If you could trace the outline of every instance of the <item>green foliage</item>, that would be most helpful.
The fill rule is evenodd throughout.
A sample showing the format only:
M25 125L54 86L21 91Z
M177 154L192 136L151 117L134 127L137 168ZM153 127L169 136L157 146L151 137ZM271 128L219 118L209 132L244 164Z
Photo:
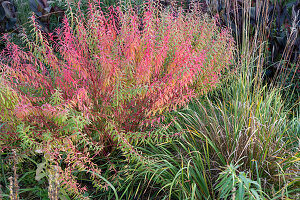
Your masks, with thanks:
M4 84L4 80L3 82L0 77L0 114L1 112L0 118L0 122L9 122L13 120L13 111L19 100L19 99L16 92L12 89Z
M246 199L253 200L253 199L257 200L266 199L263 194L261 185L256 181L254 181L248 178L245 172L239 172L237 171L239 166L234 166L233 164L229 164L224 171L220 173L219 179L219 183L216 186L216 190L219 190L219 198L222 199L228 199L228 198L236 200L241 200Z
M250 44L248 32L244 31L243 42L240 47L242 56L235 59L240 62L233 63L229 58L235 46L228 45L228 33L220 31L215 21L205 17L193 18L193 14L181 13L173 7L160 13L148 13L148 18L152 14L161 22L161 26L154 27L148 36L154 33L155 41L149 49L169 48L164 57L160 51L146 51L150 40L139 40L141 18L147 10L138 6L136 16L131 13L129 1L120 1L122 13L119 20L122 32L112 26L107 28L115 18L107 15L102 15L93 7L89 14L86 2L82 2L83 15L88 16L91 12L94 18L81 22L80 12L74 3L65 8L68 20L65 21L64 31L65 36L56 44L63 44L61 52L52 46L58 40L50 41L37 26L38 22L33 18L32 36L22 37L28 46L24 49L14 49L23 61L18 76L20 83L16 86L13 78L11 84L0 84L0 149L5 150L1 152L0 167L0 195L7 199L10 193L8 179L13 173L11 168L14 164L9 151L12 147L17 147L18 153L17 168L20 197L26 199L89 199L200 199L297 199L299 192L299 135L300 131L299 116L299 104L295 104L284 95L282 89L264 87L258 74L265 46L263 42L258 45ZM186 66L183 57L174 58L180 52L187 57L200 51L205 51L204 67L215 70L216 74L203 70L207 78L198 76L188 88L195 90L197 98L184 107L187 101L175 107L182 107L178 111L166 112L170 98L183 87L177 87L180 81L185 83L192 79L180 79L180 73L170 79L160 87L162 96L154 95L157 90L153 81L154 74L147 76L147 70L136 72L132 68L141 66L141 61L148 56L153 59L145 60L153 69L160 65L161 71L156 77L162 77L164 73L179 70L178 66ZM181 47L191 33L190 43L193 50L188 53ZM235 74L229 69L221 69L224 63L229 63L236 69ZM16 69L11 60L7 60L4 69ZM101 6L116 4L116 1L102 1ZM132 31L130 20L137 24L136 32ZM154 121L146 120L152 113L156 117ZM44 99L42 94L49 85L49 90ZM199 96L203 90L210 91L204 96ZM30 71L29 63L38 68ZM216 82L216 76L222 79L224 83ZM103 27L98 24L101 20L107 24ZM135 1L131 5L140 4L141 1ZM219 76L227 70L226 77ZM219 86L210 92L211 86ZM168 104L160 104L163 98ZM156 107L149 103L158 102ZM159 65L159 55L163 58ZM105 13L112 10L104 8ZM64 48L69 45L75 48ZM173 83L176 89L170 88ZM58 4L64 6L64 1ZM150 92L155 98L151 99Z
M291 121L286 117L290 110L283 101L279 90L274 88L270 90L263 88L253 88L252 81L248 82L244 76L240 76L219 88L208 96L199 99L192 102L186 107L169 115L161 126L167 125L170 121L174 122L165 131L165 135L174 136L160 141L144 143L130 146L130 151L134 154L128 157L130 163L124 166L121 164L117 165L126 173L130 171L131 175L126 175L125 183L121 181L119 190L124 191L123 196L130 197L144 198L148 195L156 198L185 199L214 199L218 198L253 199L264 199L275 198L279 195L290 198L297 194L297 172L292 169L299 169L299 155L297 146L299 139L299 121L297 116ZM143 192L137 192L134 188L140 188ZM236 166L226 164L235 162ZM217 170L226 167L223 172ZM218 186L213 186L215 182L219 182ZM116 180L123 180L122 176Z

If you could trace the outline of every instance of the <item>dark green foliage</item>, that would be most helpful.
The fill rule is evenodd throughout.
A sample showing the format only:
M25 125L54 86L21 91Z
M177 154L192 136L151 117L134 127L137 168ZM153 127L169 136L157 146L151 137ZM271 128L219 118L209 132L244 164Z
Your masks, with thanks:
M54 30L55 26L53 27L53 22L54 20L55 24L61 23L64 16L64 9L61 8L55 5L50 5L47 0L29 0L29 4L31 9L35 14L41 26L44 31L49 32Z
M0 3L0 32L1 36L4 32L10 31L14 29L17 21L17 17L16 13L17 11L16 7L13 2L14 1L8 0L1 0Z

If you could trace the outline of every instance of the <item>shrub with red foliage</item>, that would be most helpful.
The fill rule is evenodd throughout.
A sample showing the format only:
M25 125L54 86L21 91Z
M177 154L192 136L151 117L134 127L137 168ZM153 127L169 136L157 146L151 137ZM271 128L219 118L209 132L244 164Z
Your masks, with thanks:
M162 17L158 17L158 13L152 8L146 10L142 19L143 31L139 30L140 20L136 14L130 10L124 13L118 9L113 12L117 16L121 26L117 29L114 15L106 16L96 5L90 5L89 20L85 20L81 18L76 18L76 24L72 29L65 18L63 29L57 31L58 41L48 40L37 30L36 36L38 42L30 43L32 51L26 52L10 42L7 43L7 52L10 56L3 61L11 63L6 66L10 79L16 81L16 88L32 102L42 101L47 103L47 98L59 87L62 91L64 99L76 101L79 110L89 117L94 118L93 114L98 113L105 118L113 118L121 128L131 132L130 128L121 126L122 123L129 122L139 115L140 121L154 117L158 111L171 110L183 105L198 93L206 92L215 86L218 82L221 71L227 68L232 57L233 47L231 38L226 30L219 31L214 21L206 19L194 13L187 16L180 14L176 18L166 12ZM30 93L24 94L24 87L32 89ZM139 124L131 129L135 131Z
M120 8L113 9L109 15L104 14L98 4L90 4L86 19L82 13L72 19L64 19L63 28L55 32L57 39L52 39L52 33L45 37L34 22L36 40L32 41L25 36L30 51L21 48L7 40L7 46L0 64L5 70L6 78L22 99L16 109L16 116L21 122L32 125L38 123L39 129L50 131L57 140L63 138L71 144L64 148L67 153L76 145L72 144L73 132L65 131L53 122L55 116L64 114L70 109L80 113L90 124L81 129L92 142L104 146L108 144L107 140L115 133L123 133L141 131L148 125L159 122L161 112L170 111L187 104L189 100L214 88L220 80L221 73L231 64L234 48L233 40L227 30L221 30L216 24L216 20L207 18L196 12L186 14L180 12L175 16L171 13L158 11L149 4L140 18L131 8L123 12ZM52 97L59 89L61 96L61 105L50 106ZM89 151L83 148L87 156ZM36 118L43 118L43 123Z

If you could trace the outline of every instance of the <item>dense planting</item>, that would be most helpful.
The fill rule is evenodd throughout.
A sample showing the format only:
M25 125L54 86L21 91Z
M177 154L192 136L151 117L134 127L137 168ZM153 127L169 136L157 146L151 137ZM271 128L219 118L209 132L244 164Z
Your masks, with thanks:
M48 27L50 22L47 16L39 15L39 11L48 12L48 2L37 1L35 5L43 5L42 10L37 9L31 19L31 30L21 34L22 41L18 41L10 34L4 35L5 49L1 52L0 75L0 199L170 199L296 199L299 191L299 103L285 99L279 87L264 84L260 71L268 44L263 42L266 32L252 29L244 24L244 36L235 40L231 35L231 31L221 26L220 16L212 17L203 12L203 4L194 4L187 11L175 6L175 1L168 4L159 3L129 4L120 3L114 7L103 7L111 1L75 5L71 1L66 6L65 15L52 33ZM48 25L41 24L41 17L46 17ZM245 16L244 23L252 16Z
M56 166L60 175L60 181L72 192L80 194L79 186L71 173L75 170L87 170L101 174L100 170L92 163L91 156L103 156L109 153L119 142L129 145L125 135L131 132L143 131L161 121L161 112L166 111L171 111L186 104L189 100L214 88L219 81L221 72L227 69L233 54L233 42L226 30L221 30L216 26L216 21L204 18L197 13L192 13L186 16L180 13L176 17L167 12L161 13L149 4L140 18L131 8L124 12L119 9L111 9L110 15L105 15L97 4L90 4L87 21L79 15L69 20L65 18L63 27L54 33L43 35L33 17L35 40L31 40L27 37L22 38L27 42L27 48L23 49L7 40L6 47L2 54L2 68L4 72L4 91L11 91L17 94L18 99L5 116L4 122L14 119L19 122L6 125L14 130L11 137L4 140L4 145L2 149L22 146L23 150L33 152L39 151L44 154L49 170ZM1 134L4 139L8 132L2 130ZM1 104L8 104L5 97ZM14 147L10 142L15 138ZM65 167L61 166L60 162L65 162ZM64 154L67 158L62 160Z

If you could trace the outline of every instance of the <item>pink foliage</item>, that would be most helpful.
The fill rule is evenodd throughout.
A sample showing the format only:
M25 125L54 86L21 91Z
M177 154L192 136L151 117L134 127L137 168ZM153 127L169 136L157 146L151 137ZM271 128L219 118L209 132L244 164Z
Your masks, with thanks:
M40 34L39 38L40 44L34 44L34 49L40 51L40 55L23 51L14 44L7 42L7 46L10 62L6 67L11 79L17 81L19 87L31 87L41 92L46 99L54 92L55 88L61 88L65 100L77 99L79 110L84 111L89 117L94 110L105 115L114 115L115 119L119 119L119 126L134 112L127 105L133 105L141 121L152 118L163 111L175 109L186 104L189 100L198 94L208 91L218 83L221 71L227 67L232 57L232 41L226 29L219 32L215 23L201 22L201 17L196 15L187 17L180 13L176 18L169 13L164 17L158 17L158 12L151 6L146 10L142 19L132 10L123 13L120 9L111 10L110 15L105 15L97 5L90 4L89 9L88 20L76 18L76 27L71 28L68 20L64 19L64 27L56 33L58 39L54 41L52 33L48 39ZM28 94L24 95L32 101L37 101L42 98L39 92L39 95ZM132 95L128 95L129 91L142 90ZM91 106L83 106L87 103ZM79 99L78 96L85 96ZM139 30L142 25L143 30Z
M162 119L161 113L165 111L171 111L188 103L191 99L212 89L218 84L221 74L231 63L234 47L232 38L227 30L218 28L215 21L202 17L199 13L183 14L179 12L176 17L169 13L160 12L150 5L146 9L142 18L131 9L124 12L119 8L114 9L107 15L103 13L97 4L90 4L86 19L82 12L72 21L64 19L62 28L46 36L39 31L36 24L36 42L27 38L30 51L21 48L7 40L6 50L2 52L2 60L1 65L4 67L7 79L11 84L14 90L18 91L22 100L15 110L16 116L19 120L29 123L43 123L32 118L42 118L50 120L58 115L62 115L68 107L80 112L95 125L93 131L110 137L108 122L115 124L116 132L128 132L141 131L147 126L158 122ZM63 178L69 176L80 160L80 155L74 151L66 149L64 151L73 152L65 171L61 171L63 182L70 185L74 184L74 188L78 188L76 182L68 181ZM50 105L50 99L57 89L61 91L63 100L61 105ZM87 157L81 156L86 159L80 165L86 167L88 162L94 172L96 168ZM67 134L66 139L70 144L67 148L75 148ZM59 130L58 125L52 124L54 126ZM78 157L78 161L71 160ZM51 149L55 152L59 150Z

